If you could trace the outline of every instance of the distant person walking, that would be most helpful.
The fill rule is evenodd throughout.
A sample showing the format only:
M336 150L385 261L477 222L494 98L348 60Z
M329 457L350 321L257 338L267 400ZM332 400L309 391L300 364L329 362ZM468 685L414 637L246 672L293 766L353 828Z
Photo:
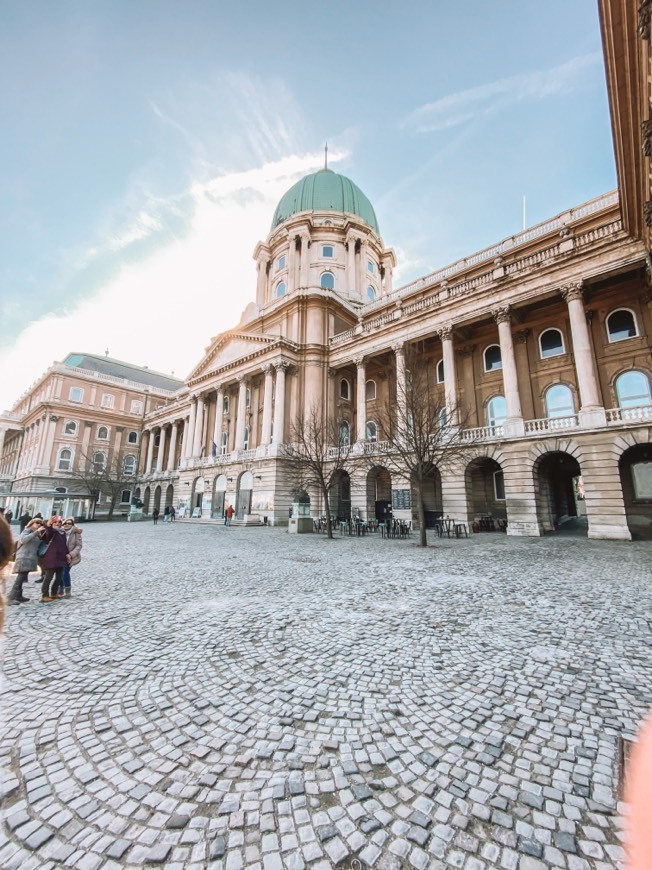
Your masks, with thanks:
M235 513L235 509L234 509L233 505L229 504L226 509L225 514L225 526L230 526L231 524L232 518Z
M41 541L39 534L43 524L41 519L32 519L21 533L16 543L16 557L14 562L13 571L16 577L9 595L9 605L16 605L30 601L23 595L23 584L27 581L29 573L37 569L37 550Z
M170 516L170 522L175 522L176 518L176 511L173 505L170 508L169 518Z
M166 506L164 510L164 517L163 519L164 523L168 523L170 518L170 507Z
M154 508L152 512L153 523L155 526L158 522L159 514L160 513L158 508Z
M70 558L69 564L64 567L62 581L63 579L63 593L65 597L71 597L71 576L70 567L79 564L81 560L82 538L82 529L76 526L73 518L68 518L64 520L62 527L65 534Z

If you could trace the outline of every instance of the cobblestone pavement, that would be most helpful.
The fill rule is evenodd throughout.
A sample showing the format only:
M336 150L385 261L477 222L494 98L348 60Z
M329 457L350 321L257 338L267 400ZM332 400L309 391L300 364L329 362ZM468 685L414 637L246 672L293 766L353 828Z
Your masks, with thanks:
M424 551L410 541L289 535L278 528L249 529L181 523L87 525L83 564L73 570L73 599L10 608L5 649L4 718L0 746L6 771L0 866L4 868L203 868L447 868L519 870L613 868L622 860L622 826L616 809L620 734L632 734L652 701L650 544L589 541L575 537L514 539L498 533L438 542Z

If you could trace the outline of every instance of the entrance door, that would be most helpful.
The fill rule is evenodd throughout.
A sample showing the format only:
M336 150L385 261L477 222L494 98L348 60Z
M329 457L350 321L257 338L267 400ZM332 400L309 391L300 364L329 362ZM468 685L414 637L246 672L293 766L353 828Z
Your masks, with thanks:
M214 495L212 517L217 519L223 517L224 513L225 493L222 491L217 491Z
M238 509L237 514L238 518L242 518L251 513L252 490L240 490L238 502Z

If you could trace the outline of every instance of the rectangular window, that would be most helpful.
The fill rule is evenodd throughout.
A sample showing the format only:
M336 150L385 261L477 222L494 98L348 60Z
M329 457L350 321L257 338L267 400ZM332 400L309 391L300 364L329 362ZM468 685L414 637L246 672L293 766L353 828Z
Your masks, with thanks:
M83 397L84 393L83 389L78 387L71 387L69 395L69 400L73 402L80 403L83 401Z
M505 500L504 475L502 471L495 471L493 475L494 483L494 489L495 499L500 501Z
M131 491L129 490L123 490L121 496L121 502L122 504L126 504L130 503L131 499Z
M286 257L287 256L283 255L278 258L277 263L277 269L283 269L286 265Z
M143 411L143 402L136 400L132 400L130 412L133 414L141 414Z
M333 246L328 245L324 245L322 248L322 256L326 258L332 258L334 255L334 250Z
M102 394L101 407L111 409L114 407L115 397L111 394Z
M372 261L368 261L367 266L367 268L370 273L374 273L375 269L375 266L373 262Z

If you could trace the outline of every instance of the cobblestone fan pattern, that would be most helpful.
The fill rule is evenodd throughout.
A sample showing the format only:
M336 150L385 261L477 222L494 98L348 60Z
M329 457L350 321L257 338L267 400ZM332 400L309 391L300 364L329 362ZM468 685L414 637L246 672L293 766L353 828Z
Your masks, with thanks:
M422 551L412 541L289 535L280 529L177 524L88 525L83 564L73 570L73 598L49 604L31 603L10 609L6 641L4 719L0 744L5 772L0 868L74 868L89 870L156 866L220 870L334 867L603 870L619 866L623 856L617 785L620 734L633 734L652 701L649 545L600 542L560 536L528 541L493 533L439 542Z

